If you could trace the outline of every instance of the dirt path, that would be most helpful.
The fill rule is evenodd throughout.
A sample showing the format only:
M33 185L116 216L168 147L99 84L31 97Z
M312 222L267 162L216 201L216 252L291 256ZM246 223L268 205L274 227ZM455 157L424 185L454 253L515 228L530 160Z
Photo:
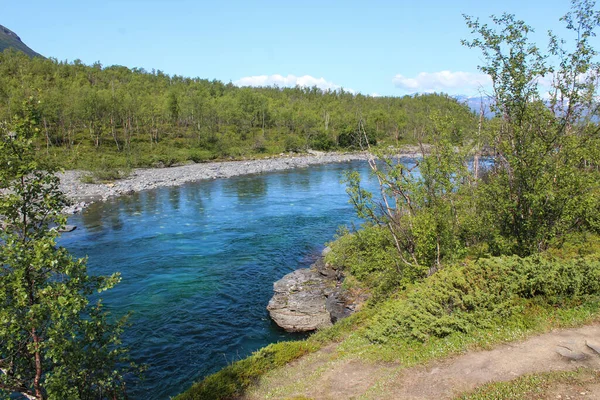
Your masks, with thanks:
M335 352L331 347L296 362L283 373L279 372L264 379L257 388L247 395L247 399L281 398L338 399L450 399L462 392L470 390L492 381L508 381L522 375L541 372L571 370L582 366L600 370L600 355L587 345L596 346L600 352L600 323L575 329L558 330L515 343L503 344L490 351L471 352L445 360L407 369L397 364L375 364L352 360L336 360ZM600 398L600 385L594 385L592 392L587 392L585 398Z

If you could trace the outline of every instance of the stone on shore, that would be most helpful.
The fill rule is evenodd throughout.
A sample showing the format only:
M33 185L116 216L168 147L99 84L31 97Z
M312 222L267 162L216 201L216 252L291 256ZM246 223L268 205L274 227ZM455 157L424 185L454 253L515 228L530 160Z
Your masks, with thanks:
M584 360L589 357L588 355L579 351L572 350L572 349L565 346L559 345L560 346L556 346L556 352L568 360L573 361L579 361Z
M271 317L277 325L290 332L307 332L330 326L337 321L350 315L355 310L357 299L352 299L341 287L343 275L324 262L324 257L330 249L326 248L321 257L309 268L300 269L290 273L274 283L274 294L267 307Z
M315 269L308 268L298 270L286 275L281 279L274 283L274 294L267 307L271 317L279 326L290 332L305 332L327 327L332 325L331 317L326 305L327 293L333 290L335 282L325 278Z

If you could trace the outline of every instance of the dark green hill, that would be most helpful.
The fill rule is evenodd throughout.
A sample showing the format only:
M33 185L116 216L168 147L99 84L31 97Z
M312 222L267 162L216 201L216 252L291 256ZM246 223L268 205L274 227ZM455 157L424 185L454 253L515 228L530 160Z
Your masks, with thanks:
M12 31L5 27L0 24L0 52L2 52L8 48L13 48L21 51L25 53L31 57L40 56L40 54L34 51L21 41L20 37Z

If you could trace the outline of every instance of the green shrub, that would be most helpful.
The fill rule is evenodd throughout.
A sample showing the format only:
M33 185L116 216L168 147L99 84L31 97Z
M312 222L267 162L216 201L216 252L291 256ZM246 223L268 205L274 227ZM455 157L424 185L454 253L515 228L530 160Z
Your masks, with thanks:
M330 151L334 148L336 144L334 140L325 132L320 132L311 139L311 147L316 150L326 151Z
M208 150L200 149L191 149L188 155L188 160L192 161L195 163L200 163L215 159L216 158L216 154Z
M357 131L357 128L354 126L348 126L338 137L338 145L343 148L360 149L364 149L369 145L373 146L377 144L377 140L375 132L371 130L367 130L367 139L365 139L363 132Z
M388 293L403 287L425 276L428 269L422 267L410 268L403 264L398 263L398 254L394 246L393 237L387 228L374 225L365 225L362 229L351 234L342 232L338 239L330 244L332 250L327 256L326 261L345 270L369 288L374 289L375 296L384 296Z
M85 174L80 177L80 182L86 184L91 184L95 183L94 177L90 174Z
M287 152L300 152L304 147L304 143L302 139L298 136L294 134L289 134L285 136L285 144L284 144L286 153Z
M515 256L490 258L447 267L424 281L415 285L398 299L388 301L379 308L373 321L363 334L371 343L384 343L396 340L408 340L425 341L431 337L443 337L456 333L465 333L501 325L509 318L520 312L528 299L555 306L574 305L584 302L589 295L598 295L600 291L600 255L593 255L565 261L539 255L523 258Z
M86 174L82 175L80 179L81 182L90 184L93 183L99 183L110 182L128 177L131 172L131 168L99 167Z

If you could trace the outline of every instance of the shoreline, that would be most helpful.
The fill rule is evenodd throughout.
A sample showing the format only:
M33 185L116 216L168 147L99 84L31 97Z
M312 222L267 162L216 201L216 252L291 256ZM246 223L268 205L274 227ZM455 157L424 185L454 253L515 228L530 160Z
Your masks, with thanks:
M266 173L307 167L316 165L354 161L367 159L367 152L343 153L327 153L314 151L308 154L296 155L283 155L262 159L214 162L193 164L164 168L146 168L134 169L128 177L108 183L83 183L80 178L88 172L79 170L69 170L58 174L61 182L59 187L74 204L64 210L65 215L79 213L92 203L99 201L106 201L111 198L132 194L136 192L164 187L178 186L197 181L227 178L245 175ZM402 149L402 154L411 155L412 149Z
M346 153L309 151L308 154L295 155L285 154L262 159L227 161L200 163L164 168L144 168L134 169L128 177L107 183L83 183L80 178L88 172L79 170L69 170L58 174L61 182L59 187L74 204L64 209L64 214L74 214L80 212L93 203L99 201L106 201L111 198L163 187L181 186L188 183L206 180L220 179L253 174L259 174L333 163L367 160L367 151ZM398 157L414 157L419 151L418 146L406 146L398 149Z

